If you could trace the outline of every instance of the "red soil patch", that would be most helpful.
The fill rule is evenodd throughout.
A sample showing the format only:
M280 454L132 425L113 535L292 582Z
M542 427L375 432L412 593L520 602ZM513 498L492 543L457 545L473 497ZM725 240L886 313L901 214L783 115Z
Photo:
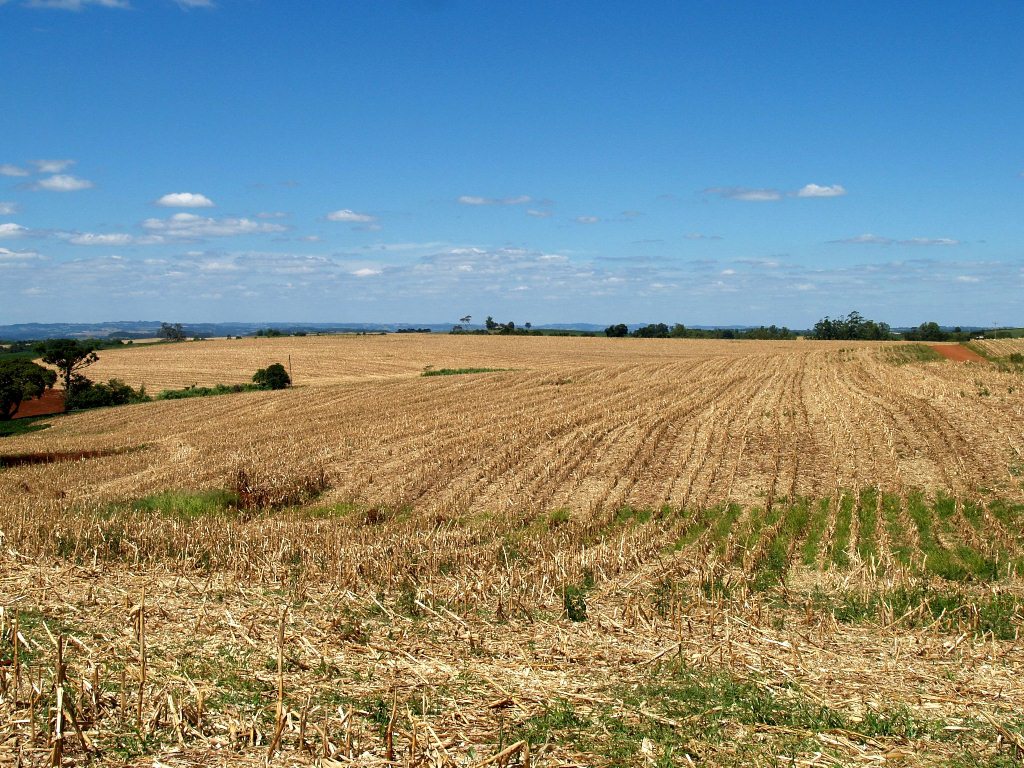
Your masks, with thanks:
M24 400L13 418L23 418L37 416L59 414L65 411L63 390L50 389L45 391L42 397Z
M959 362L978 362L983 363L987 362L985 358L965 346L958 344L932 344L931 348L948 359Z

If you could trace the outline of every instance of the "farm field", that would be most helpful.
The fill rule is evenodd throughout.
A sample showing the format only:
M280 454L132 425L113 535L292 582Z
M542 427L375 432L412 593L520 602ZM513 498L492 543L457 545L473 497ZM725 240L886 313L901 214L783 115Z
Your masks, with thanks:
M294 389L148 403L54 418L49 429L0 441L0 669L0 760L49 766L56 750L77 763L158 764L485 765L1020 765L1024 754L1024 378L1012 365L944 360L923 345L398 335L226 340L103 351L88 375L159 388L246 382L257 368L292 357ZM1023 343L1001 340L985 357L1008 359ZM497 369L473 374L421 376L426 369Z

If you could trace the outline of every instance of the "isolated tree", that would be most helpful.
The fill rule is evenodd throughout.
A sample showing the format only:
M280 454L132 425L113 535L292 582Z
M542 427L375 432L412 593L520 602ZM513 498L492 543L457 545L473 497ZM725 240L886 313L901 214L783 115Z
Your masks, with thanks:
M274 363L266 368L258 370L253 377L253 381L259 386L268 389L276 390L285 388L291 385L291 380L289 375L284 367L281 363Z
M0 421L10 420L17 412L23 400L41 396L47 388L51 388L57 380L57 374L52 370L23 359L0 361Z
M72 378L76 373L98 361L98 357L94 351L96 347L95 342L88 342L71 339L50 339L35 346L36 353L40 355L43 362L56 367L63 381L66 392L70 393L74 387Z
M171 324L165 322L161 322L160 330L158 332L158 336L169 341L185 341L185 336L182 324L178 323Z
M608 337L624 337L628 336L629 332L627 325L621 323L619 324L612 325L605 329L605 335Z
M488 316L485 321L485 326L488 331L493 331L499 329L499 324L494 320L492 316Z
M524 327L527 331L532 329L532 324L531 322L528 322L524 323Z
M462 324L467 325L471 323L472 317L471 315L467 315L460 318L459 322Z

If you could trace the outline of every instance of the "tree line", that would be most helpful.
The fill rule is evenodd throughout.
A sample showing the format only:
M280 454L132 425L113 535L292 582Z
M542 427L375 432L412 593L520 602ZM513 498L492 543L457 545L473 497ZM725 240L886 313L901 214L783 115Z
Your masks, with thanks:
M620 323L606 327L604 332L607 337L664 338L736 339L769 340L780 340L795 339L798 335L786 327L779 327L775 325L746 329L699 329L689 328L678 322L670 327L664 323L649 324L637 328L631 332L626 324Z
M95 352L103 346L100 342L71 339L52 339L35 344L31 351L45 366L24 357L25 350L20 350L21 355L10 355L10 359L0 359L0 421L10 420L16 415L22 403L26 400L40 397L60 381L63 385L65 410L75 410L147 402L153 399L146 393L144 385L137 389L114 377L105 383L92 381L82 372L100 359ZM265 368L259 369L252 378L252 384L241 386L251 389L282 389L291 385L290 375L281 363L274 363ZM177 396L194 396L205 393L194 387L157 394L156 399L170 399Z

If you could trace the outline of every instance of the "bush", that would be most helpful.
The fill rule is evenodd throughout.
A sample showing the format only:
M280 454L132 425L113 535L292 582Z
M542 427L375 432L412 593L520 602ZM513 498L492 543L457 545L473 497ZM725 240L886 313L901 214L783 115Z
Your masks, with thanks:
M73 375L72 380L72 386L66 401L68 410L77 410L122 405L145 402L150 400L143 386L136 390L126 383L118 379L111 379L106 383L95 383L81 375Z
M267 389L276 390L283 389L291 385L291 380L288 373L282 364L278 363L274 363L266 368L260 369L253 375L253 382L262 388Z
M218 384L212 387L201 387L194 385L177 390L163 390L155 396L155 400L170 400L212 396L260 390L261 387L251 384L238 384L230 385Z

